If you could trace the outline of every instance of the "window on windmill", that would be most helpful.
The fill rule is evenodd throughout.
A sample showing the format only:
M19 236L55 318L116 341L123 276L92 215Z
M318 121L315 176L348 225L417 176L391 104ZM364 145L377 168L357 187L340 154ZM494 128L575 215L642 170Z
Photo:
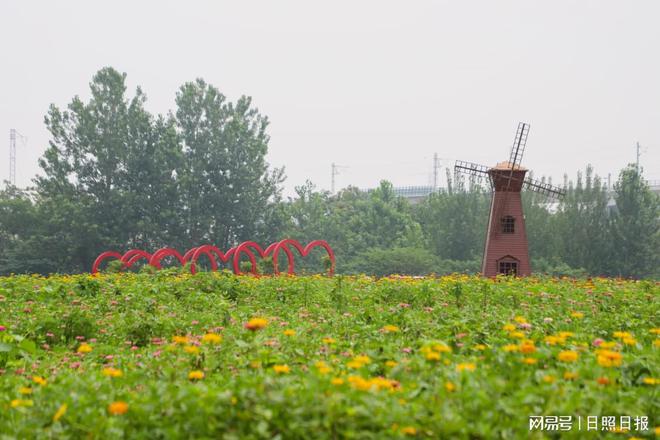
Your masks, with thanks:
M506 275L511 275L515 276L517 273L517 269L518 263L514 261L500 261L499 264L498 273Z
M515 226L515 221L514 217L510 216L505 216L501 218L501 228L503 233L514 233L515 229L514 224Z

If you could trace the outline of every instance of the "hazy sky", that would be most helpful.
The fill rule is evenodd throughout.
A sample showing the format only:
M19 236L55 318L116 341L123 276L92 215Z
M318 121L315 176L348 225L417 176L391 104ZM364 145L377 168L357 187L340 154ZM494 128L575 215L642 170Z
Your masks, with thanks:
M329 190L331 162L347 166L337 178L337 186L373 187L383 178L397 185L429 185L434 151L450 167L457 158L489 165L507 159L518 121L532 123L523 165L558 182L565 172L572 176L590 162L600 175L616 174L623 164L635 161L635 141L642 143L641 161L648 178L660 180L660 1L529 1L384 1L271 1L59 1L1 0L0 51L2 58L0 93L0 179L9 178L9 128L15 128L29 138L25 147L19 142L17 184L23 187L39 170L37 160L49 142L42 118L51 102L64 108L75 94L88 98L88 82L98 69L107 65L127 73L131 95L138 84L147 92L149 110L159 114L174 108L174 94L181 84L200 76L233 99L245 93L271 121L268 161L275 166L286 166L286 192L308 179Z

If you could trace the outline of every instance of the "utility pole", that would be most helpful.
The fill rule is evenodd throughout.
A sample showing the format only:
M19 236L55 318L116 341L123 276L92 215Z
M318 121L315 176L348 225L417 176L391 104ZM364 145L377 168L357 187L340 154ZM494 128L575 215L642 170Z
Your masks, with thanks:
M335 177L340 174L339 173L339 168L347 168L349 167L345 166L338 165L333 162L331 165L331 194L335 194Z
M638 174L639 174L639 170L640 152L640 146L639 142L636 142L636 169Z

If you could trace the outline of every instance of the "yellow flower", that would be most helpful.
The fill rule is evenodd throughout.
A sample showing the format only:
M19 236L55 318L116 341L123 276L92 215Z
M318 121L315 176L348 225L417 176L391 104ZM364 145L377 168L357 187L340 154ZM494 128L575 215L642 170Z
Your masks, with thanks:
M572 372L566 371L563 376L565 380L573 380L577 378L578 374L574 372Z
M614 337L618 339L620 339L631 338L632 336L629 332L615 331L613 334Z
M26 407L33 406L33 400L15 399L10 402L10 406L13 408L22 407Z
M184 351L187 353L192 354L197 354L201 351L200 350L197 346L192 345L188 345L184 347Z
M397 366L398 364L397 362L392 360L389 360L385 362L385 364L386 366L392 368Z
M88 353L92 351L92 347L89 345L85 343L84 343L80 345L77 350L78 353Z
M547 375L543 376L542 380L547 383L553 383L555 381L555 377L551 375Z
M20 387L19 389L19 393L23 395L33 394L31 393L33 392L32 388L28 387Z
M628 338L624 338L623 340L623 343L626 345L636 345L637 341L633 338L632 337Z
M117 401L112 403L108 406L108 412L112 415L121 415L125 414L128 410L128 404L125 402L121 401Z
M520 339L521 339L525 338L525 334L523 332L519 331L516 331L509 333L509 336L513 338Z
M529 365L532 365L537 363L537 359L529 357L527 357L522 359L522 362Z
M477 350L482 351L486 349L487 347L486 345L482 344L478 344L474 346L474 349Z
M516 316L514 319L515 322L523 324L527 323L527 319L521 316Z
M446 381L444 385L447 392L453 392L456 390L456 386L451 382L450 381Z
M407 426L401 429L402 434L411 436L415 436L417 433L417 429L411 426Z
M558 360L562 362L566 362L569 363L577 361L579 354L575 351L569 350L565 350L567 351L561 351L557 356Z
M200 380L204 378L205 376L204 372L199 370L189 371L188 378L190 380Z
M574 334L573 332L565 331L561 331L556 334L560 337L558 338L565 339L574 336Z
M425 356L427 360L432 361L439 361L441 358L441 354L434 351L430 351L432 352L428 352Z
M603 349L607 349L614 348L617 344L616 342L612 341L608 342L602 342L599 347L599 348Z
M435 343L437 344L433 344L432 349L437 352L442 353L451 353L452 349L450 347L443 343Z
M330 337L326 337L322 339L322 342L326 344L332 344L336 343L336 340L333 338Z
M267 319L261 318L252 318L243 326L247 329L251 331L255 331L260 330L266 327L268 323Z
M120 377L123 375L122 371L118 369L112 368L108 367L110 368L105 368L102 370L102 374L106 376L115 378Z
M61 405L53 416L53 422L55 422L59 421L59 419L63 417L66 412L68 407L66 403L65 403Z
M342 385L344 383L344 379L338 377L334 377L336 378L331 379L331 383L334 385Z
M655 341L654 339L653 346L656 347L660 347L660 339L656 339Z
M572 312L570 316L577 319L582 319L584 317L584 313L580 312Z
M287 365L275 365L274 364L273 369L277 374L287 374L291 371L289 366Z
M476 369L476 365L473 363L460 363L456 365L456 370L460 372L466 370L470 371L474 371Z
M287 329L283 331L283 334L290 337L295 335L297 333L293 330L291 329Z
M618 352L607 350L597 350L597 361L599 365L606 367L617 367L621 365L622 361L622 355Z
M186 336L178 336L176 335L172 337L172 341L176 344L181 344L181 345L190 343L189 342L189 338Z
M398 327L394 325L385 325L382 329L383 332L388 333L394 332L398 332L400 331L399 327Z
M332 371L332 368L328 366L325 362L321 361L319 361L315 363L315 367L318 369L319 373L324 375L327 374Z
M563 345L565 342L565 338L558 336L551 335L544 338L544 342L548 343L547 344L552 346L557 345Z
M218 344L222 342L222 336L218 334L212 333L208 333L203 336L201 340L203 343L214 344Z
M44 386L47 384L47 380L44 378L40 376L33 376L32 378L33 382L34 382L42 386Z
M660 384L660 379L653 378L649 377L645 377L644 379L643 377L643 383L649 385L656 385Z
M508 323L503 326L503 330L509 332L513 331L517 328L516 327L514 324Z
M656 335L660 334L660 328L654 328L649 330L649 332L652 334L656 334Z
M502 347L505 352L515 352L519 350L519 346L514 344L508 344Z

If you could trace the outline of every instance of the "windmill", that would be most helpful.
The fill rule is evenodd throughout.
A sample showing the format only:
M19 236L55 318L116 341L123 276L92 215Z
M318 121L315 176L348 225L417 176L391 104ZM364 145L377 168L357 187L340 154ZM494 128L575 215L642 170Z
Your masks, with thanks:
M521 197L521 189L530 190L552 198L558 198L564 195L564 191L545 182L524 177L528 170L520 166L526 144L530 125L521 121L518 126L508 162L498 163L494 168L463 161L456 161L455 174L463 173L473 178L488 178L492 192L491 204L482 265L482 275L491 277L501 274L519 276L527 276L531 274L527 239Z

